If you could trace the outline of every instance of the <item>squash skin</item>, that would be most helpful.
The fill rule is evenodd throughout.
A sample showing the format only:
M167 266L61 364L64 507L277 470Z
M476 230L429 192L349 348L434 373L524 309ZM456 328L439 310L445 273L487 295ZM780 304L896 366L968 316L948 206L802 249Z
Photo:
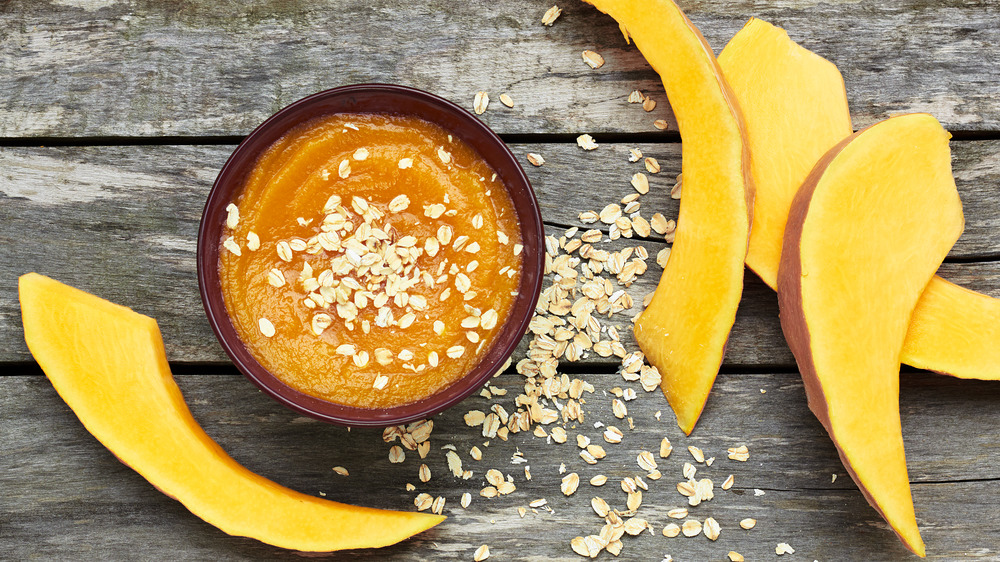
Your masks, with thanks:
M809 172L824 153L852 132L844 81L835 65L793 42L784 30L752 17L721 52L718 61L732 88L745 118L751 154L751 167L756 189L753 224L746 263L772 290L777 287L777 275L785 223L793 197ZM901 363L960 378L1000 380L1000 300L968 290L935 276L926 288L914 312L901 355Z
M182 502L191 512L230 535L250 537L278 547L314 552L387 546L440 523L445 517L415 512L399 512L352 506L310 496L285 488L242 467L216 444L194 420L169 370L158 326L153 319L38 274L28 273L18 280L26 343L59 394L87 428L109 450L165 494Z
M723 358L726 343L742 293L744 265L751 222L754 191L749 168L749 152L741 112L707 41L674 2L667 0L650 0L640 3L617 0L585 0L617 20L661 78L683 139L682 162L684 188L676 237L669 260L650 304L636 321L634 331L639 346L663 376L661 386L677 418L681 430L690 435L704 407Z
M781 325L805 384L809 406L833 439L845 467L870 503L893 528L905 546L922 557L925 553L912 504L899 416L899 356L913 312L923 290L964 228L961 205L951 172L948 134L929 114L911 114L891 118L852 135L831 149L817 164L792 202L778 275L778 290Z

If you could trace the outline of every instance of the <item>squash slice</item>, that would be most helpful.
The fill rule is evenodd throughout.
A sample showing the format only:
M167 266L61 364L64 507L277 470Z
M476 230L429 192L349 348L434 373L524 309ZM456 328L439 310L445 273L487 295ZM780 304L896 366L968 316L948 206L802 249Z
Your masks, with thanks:
M784 230L790 205L797 190L820 157L852 131L843 79L834 64L794 43L783 30L753 17L730 41L720 54L718 61L735 95L745 120L751 155L751 169L755 186L754 214L746 263L769 287L775 288ZM901 363L961 378L1000 380L1000 300L962 288L935 275L924 291L913 315L901 356Z
M948 133L928 114L896 116L852 135L831 149L817 164L792 202L778 274L778 290L781 326L804 379L809 406L833 438L845 466L872 506L886 519L907 547L922 557L925 551L916 523L906 467L899 412L899 357L910 320L922 292L964 227L961 204L951 171Z
M613 0L586 0L615 19L660 76L677 121L683 143L682 160L684 191L672 253L650 304L635 323L635 338L648 359L662 374L662 388L684 432L690 434L703 409L720 366L742 293L744 268L752 212L753 188L749 168L749 157L742 117L713 53L700 32L671 0L648 0L642 3Z
M436 525L445 517L421 513L388 511L342 504L295 492L251 472L227 455L200 427L190 413L168 367L156 320L43 276L31 272L18 279L25 337L28 347L55 388L85 426L108 449L164 493L185 505L191 512L230 535L250 537L278 547L317 552L390 545Z

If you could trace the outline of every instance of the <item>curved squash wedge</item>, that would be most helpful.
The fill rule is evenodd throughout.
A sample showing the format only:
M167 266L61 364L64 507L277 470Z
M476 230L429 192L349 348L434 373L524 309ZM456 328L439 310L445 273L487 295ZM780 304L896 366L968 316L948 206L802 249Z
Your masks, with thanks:
M413 512L396 512L341 504L296 492L250 472L226 454L195 422L169 370L158 326L153 319L38 274L30 273L18 279L25 337L28 347L58 392L87 428L108 449L164 493L185 505L191 512L230 535L250 537L278 547L317 552L385 546L432 527L445 517Z
M785 225L793 197L817 161L834 145L851 134L852 130L844 82L836 66L792 41L783 30L753 17L730 41L720 54L718 61L735 95L745 120L751 155L751 169L755 185L754 213L746 264L770 287L775 288ZM1000 300L962 288L935 275L924 291L913 315L901 356L901 363L961 378L1000 380Z
M852 135L831 149L818 163L792 201L778 274L778 291L781 325L803 378L810 408L833 438L845 466L872 506L886 519L907 547L922 557L925 549L916 523L906 467L899 412L899 357L912 315L922 292L964 228L961 204L951 171L948 133L928 114L896 116Z
M646 356L662 375L662 388L683 431L690 434L703 409L720 366L742 292L745 260L752 213L753 187L749 171L749 157L740 110L704 37L671 0L649 0L640 3L615 0L586 0L618 21L660 77L677 121L683 143L682 158L684 193L679 213L677 234L669 260L650 304L635 323L635 337Z

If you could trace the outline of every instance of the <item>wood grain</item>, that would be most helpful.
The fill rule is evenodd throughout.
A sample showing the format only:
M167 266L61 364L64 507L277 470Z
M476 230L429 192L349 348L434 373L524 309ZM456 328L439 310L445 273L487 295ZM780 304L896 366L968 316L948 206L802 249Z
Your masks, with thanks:
M0 82L0 137L126 137L244 135L276 110L301 97L334 86L367 82L394 82L429 90L470 109L476 91L508 92L517 104L510 110L495 102L482 118L502 133L656 133L654 119L673 120L659 80L635 48L626 45L614 21L581 2L563 3L564 14L550 29L539 22L550 3L519 0L491 4L344 0L228 3L167 1L62 0L53 4L13 0L0 4L0 73L11 78ZM787 28L792 38L839 65L844 76L856 127L863 127L898 112L929 111L954 131L994 131L1000 129L1000 32L993 2L868 2L861 8L853 2L712 2L680 2L717 53L751 15ZM659 106L650 114L624 101L633 88L652 94ZM598 50L608 63L593 71L580 59L583 49Z
M484 445L478 430L466 427L461 417L468 409L486 409L490 402L477 396L436 417L430 455L422 461L411 451L402 464L391 465L379 430L347 430L302 418L259 393L243 377L215 375L177 377L196 418L226 450L247 467L294 489L336 500L384 508L412 509L412 499L420 491L447 498L445 524L391 549L334 556L386 560L469 560L475 547L488 543L496 559L541 560L579 560L568 547L571 537L598 532L600 525L588 502L597 494L616 506L625 503L619 479L643 474L634 461L640 450L657 450L661 437L668 436L675 447L670 459L657 459L664 478L649 483L639 515L653 523L655 534L626 538L623 560L656 560L669 553L679 560L720 560L731 548L754 560L769 559L777 542L790 542L798 560L901 560L906 552L843 471L829 438L807 409L801 381L795 373L721 376L698 428L690 438L683 437L660 393L643 393L628 404L635 430L611 416L608 388L628 385L616 374L574 374L593 383L598 391L588 399L586 425L568 428L571 438L582 433L608 449L608 457L592 467L582 462L573 443L559 445L522 433ZM301 558L256 542L224 535L158 492L90 437L43 377L0 377L0 444L0 484L5 492L0 530L9 558L163 558L167 553L202 559ZM1000 394L999 384L920 375L905 380L901 400L903 426L917 515L931 560L975 559L996 560L1000 555L992 538L1000 529L993 502L1000 477L1000 468L991 460L1000 442L1000 433L992 426L976 426L976 420L991 419ZM716 544L701 537L668 539L658 534L670 520L665 512L686 502L674 489L684 462L693 462L685 447L695 444L717 460L710 468L698 464L698 477L710 477L716 484L716 499L689 510L694 518L716 517L724 531ZM511 496L490 500L477 496L490 467L511 475L518 489ZM474 477L464 481L449 474L441 446L453 445ZM582 477L580 489L568 499L559 492L559 463ZM521 381L519 375L503 375L492 382L511 393L496 401L510 408ZM627 433L621 445L605 444L594 422L618 426ZM544 497L555 512L530 512L522 520L515 508ZM752 456L745 464L726 459L726 448L746 443ZM517 450L529 461L531 481L509 460ZM433 478L424 485L416 477L420 462L428 464ZM594 488L586 482L599 472L610 477L604 488ZM758 519L757 527L747 533L736 525L745 516ZM458 500L464 491L474 494L469 509L461 509ZM474 444L484 451L483 461L473 461L467 453ZM736 484L727 492L717 488L730 473ZM332 473L332 466L346 466L352 475L345 478ZM418 488L406 493L407 481ZM979 532L968 532L972 521Z
M195 275L196 234L202 206L216 174L233 146L106 146L96 147L0 148L0 261L9 275L0 281L0 362L31 361L22 338L15 276L35 270L131 307L160 321L170 360L177 362L228 362L204 318ZM567 226L592 227L578 221L580 209L598 210L634 191L627 181L641 165L627 162L626 153L632 145L609 143L587 153L574 145L556 144L511 145L521 159L529 151L541 152L547 158L544 167L525 166L536 189L549 232L559 237ZM993 186L1000 182L1000 141L954 142L956 174L966 209L967 229L951 256L966 259L1000 255L1000 200L993 195ZM748 273L745 295L728 348L726 367L789 367L795 365L778 327L776 298L769 289ZM659 159L664 170L650 178L651 192L641 198L643 217L651 217L654 210L676 218L677 204L668 194L679 167L678 144L641 144L640 150ZM946 265L946 276L959 284L1000 297L1000 263L987 262ZM650 270L628 289L637 303L656 286L660 273L654 259L663 242L622 239L600 246L615 250L641 243L650 252ZM638 305L629 315L616 315L612 320L630 342L629 318L639 310Z

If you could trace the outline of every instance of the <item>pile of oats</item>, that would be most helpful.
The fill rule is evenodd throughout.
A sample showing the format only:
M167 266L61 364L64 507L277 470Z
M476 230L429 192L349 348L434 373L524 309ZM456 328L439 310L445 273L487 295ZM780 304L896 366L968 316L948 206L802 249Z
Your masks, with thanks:
M521 378L521 392L508 398L506 390L488 384L479 395L489 401L489 406L464 413L464 424L481 434L483 449L498 440L504 443L520 432L544 440L566 456L558 466L560 488L551 495L576 501L588 501L597 521L589 532L570 540L570 550L589 559L606 550L617 557L630 537L647 533L670 538L703 536L710 541L726 542L726 529L753 529L757 520L727 521L693 515L697 509L734 485L735 477L730 473L718 489L712 479L697 474L712 467L716 459L697 446L687 445L690 460L673 457L671 469L665 466L675 447L666 436L627 462L621 461L620 443L629 442L638 421L629 415L628 403L640 398L639 389L660 401L661 375L640 350L627 348L619 330L629 329L640 309L626 290L647 271L650 257L643 244L628 245L612 251L608 243L636 237L647 239L658 235L668 244L674 241L677 223L657 212L643 217L640 199L651 191L648 174L660 174L660 162L635 148L629 151L628 160L645 168L622 180L635 190L620 200L579 214L580 222L593 228L582 231L575 227L545 238L545 283L529 327L530 340L524 356L515 360L515 371ZM487 466L473 470L463 466L463 454L478 464L484 457L478 444L465 453L450 445L443 446L451 476L470 481L472 492L462 492L460 506L468 509L475 493L490 502L509 501L520 517L554 510L547 498L520 497L517 474L507 466ZM595 356L618 359L624 385L599 389L586 380L560 371L562 362L575 362ZM642 516L644 495L674 469L679 478L657 492L672 494L687 506L668 509L667 516L676 521L658 525ZM585 469L612 465L619 475L623 466L631 466L632 475L613 478L624 496L615 497L615 490L595 496L611 479L603 474L588 475L566 470L573 453L562 447L571 442ZM414 433L411 426L386 429L386 442L401 438L403 447L412 450L422 443L404 436ZM586 417L587 403L607 399L612 418L594 422ZM727 451L727 460L744 463L750 456L746 445L738 444ZM650 112L657 103L636 89L627 98ZM583 134L576 141L585 152L599 148L591 135ZM583 60L596 69L605 61L594 51L584 51ZM427 494L420 494L415 501L419 509L433 509L436 500ZM541 22L550 27L562 11L553 5ZM737 551L725 549L718 554L734 562L744 560ZM533 151L525 157L534 166L545 165L545 158ZM671 251L668 245L653 259L663 268ZM519 449L509 457L511 466L528 463ZM489 97L483 91L476 95L475 107L484 111ZM472 556L477 561L489 556L490 549L484 544ZM672 198L680 198L680 175L671 189ZM594 438L583 433L588 421L594 426ZM524 464L524 481L531 481L530 465ZM423 464L417 476L431 478ZM793 552L783 542L775 552ZM657 119L656 128L667 129L667 122ZM590 486L586 493L579 492L582 482Z

